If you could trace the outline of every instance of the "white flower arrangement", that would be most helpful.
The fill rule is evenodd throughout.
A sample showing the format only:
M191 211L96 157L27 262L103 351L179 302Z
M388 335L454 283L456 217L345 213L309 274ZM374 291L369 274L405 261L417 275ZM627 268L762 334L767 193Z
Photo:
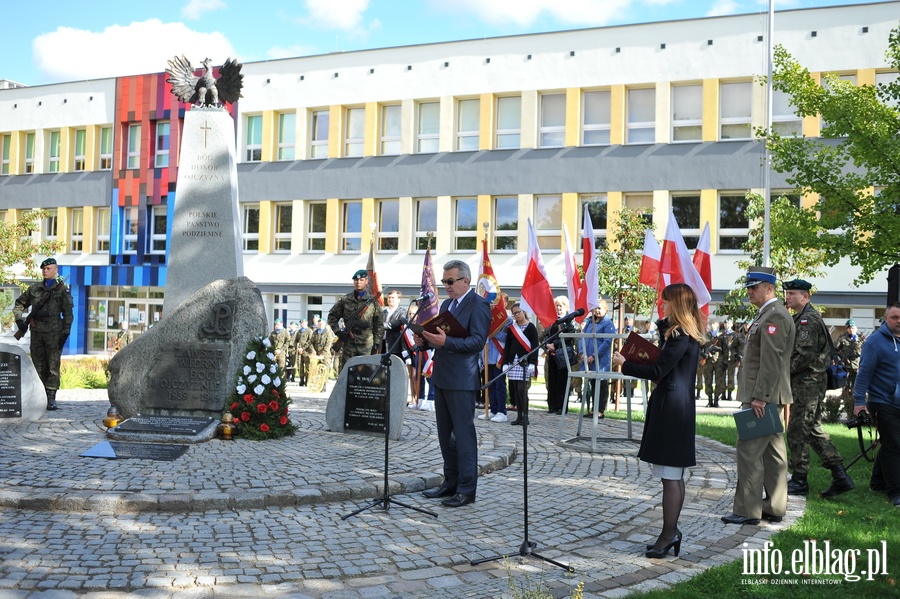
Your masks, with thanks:
M243 395L246 391L246 385L242 384L241 384L236 387L236 391L239 395Z
M254 393L257 395L261 395L265 390L265 388L262 384L258 385L254 388Z
M268 385L271 381L270 377L267 374L263 374L260 380L264 385Z
M276 373L277 369L277 368L276 364L272 363L269 368L269 372L273 374Z
M251 371L251 368L248 366L250 365L244 365L243 370L243 374L245 375L249 375Z
M273 382L275 387L280 387L281 385L281 381L280 377L276 377Z
M252 383L256 381L258 377L254 374L247 377L247 379L248 383Z
M256 353L255 351L251 351L246 355L246 359L248 360L252 360L256 357Z
M262 342L265 347L269 347L271 346L271 342L270 341L267 337L263 337L262 340Z
M275 361L275 356L272 352L266 354L266 355L270 361Z
M257 362L256 365L256 372L258 373L262 373L265 369L265 364L261 363L262 362Z

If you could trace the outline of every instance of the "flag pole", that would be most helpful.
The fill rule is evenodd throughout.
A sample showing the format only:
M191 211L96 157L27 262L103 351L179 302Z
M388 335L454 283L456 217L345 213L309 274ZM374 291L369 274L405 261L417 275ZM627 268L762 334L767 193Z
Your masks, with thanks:
M488 340L485 344L483 350L484 378L483 382L484 388L484 411L485 419L489 419L490 415L490 388L486 386L489 380L489 361ZM489 221L484 221L482 224L484 232L483 247L485 251L487 250L488 234L490 224ZM483 263L481 270L485 269Z

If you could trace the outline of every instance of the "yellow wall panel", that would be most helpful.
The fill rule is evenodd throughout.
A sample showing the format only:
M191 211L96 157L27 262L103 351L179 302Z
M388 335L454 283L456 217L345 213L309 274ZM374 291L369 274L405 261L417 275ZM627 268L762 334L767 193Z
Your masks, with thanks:
M610 144L615 145L619 145L624 144L625 138L625 125L626 89L624 85L614 85L610 88L611 118Z
M702 142L713 142L718 140L719 128L719 79L707 79L702 82Z
M493 149L494 143L494 137L493 133L494 129L494 94L488 93L480 95L479 150L489 150Z
M581 117L581 105L582 97L580 88L567 88L566 93L565 137L564 143L567 147L571 147L580 145L581 139L580 133Z
M328 158L337 158L342 155L343 137L342 135L344 114L343 107L339 105L333 105L329 107L329 127L328 150Z
M328 198L326 201L326 229L325 252L332 254L338 254L340 231L340 221L341 217L340 212L340 200L336 198Z
M363 156L373 156L378 154L377 149L379 144L380 132L379 120L380 122L379 105L377 102L368 102L365 106L365 126L363 146Z
M713 255L717 250L718 228L718 213L717 190L713 189L700 189L700 224L701 234L705 224L708 222L710 227L710 250Z

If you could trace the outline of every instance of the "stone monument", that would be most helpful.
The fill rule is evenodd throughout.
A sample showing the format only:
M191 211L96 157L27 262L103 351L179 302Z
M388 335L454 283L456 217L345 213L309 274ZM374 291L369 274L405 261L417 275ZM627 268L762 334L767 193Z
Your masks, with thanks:
M353 432L383 436L386 408L389 402L389 438L396 441L400 438L408 397L408 371L403 361L395 355L390 356L390 374L388 387L383 370L376 372L383 356L377 355L355 356L343 366L327 403L325 416L328 430L335 432Z
M36 421L45 413L47 398L43 384L28 354L20 345L0 343L0 422L17 421Z
M136 415L207 416L220 418L233 390L235 378L249 340L266 334L268 326L262 297L254 283L245 277L215 281L194 294L140 337L117 353L110 361L109 399L126 419Z
M239 98L242 78L239 64L229 60L220 70L220 80L213 78L209 59L203 60L204 74L200 77L194 76L194 69L184 57L169 62L168 82L172 84L172 93L183 101L195 105L185 114L182 132L171 234L169 245L163 312L169 314L195 292L213 281L243 276L243 261L235 150L235 126L232 117L218 102L234 102Z

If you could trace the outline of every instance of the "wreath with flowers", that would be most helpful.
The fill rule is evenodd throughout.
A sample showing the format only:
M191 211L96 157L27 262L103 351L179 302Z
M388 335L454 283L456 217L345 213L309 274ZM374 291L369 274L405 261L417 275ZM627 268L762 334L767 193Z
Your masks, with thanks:
M249 340L244 361L237 374L235 388L231 398L230 410L240 436L250 439L258 440L280 438L294 433L298 429L289 416L289 406L291 402L285 391L285 383L281 376L269 339L265 336Z

